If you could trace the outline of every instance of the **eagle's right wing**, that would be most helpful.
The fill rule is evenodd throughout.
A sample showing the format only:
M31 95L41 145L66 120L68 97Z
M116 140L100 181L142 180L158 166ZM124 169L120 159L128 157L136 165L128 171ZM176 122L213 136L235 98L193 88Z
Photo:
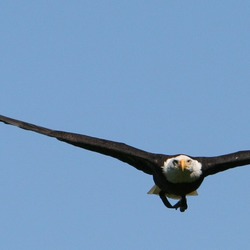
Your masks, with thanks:
M48 136L53 137L59 140L73 145L79 147L92 151L116 158L133 166L139 170L152 175L154 171L153 168L160 168L162 164L162 158L166 158L167 156L151 153L132 147L123 143L97 138L79 134L61 131L53 130L32 124L0 115L0 121L5 123L19 127L23 129L28 130Z

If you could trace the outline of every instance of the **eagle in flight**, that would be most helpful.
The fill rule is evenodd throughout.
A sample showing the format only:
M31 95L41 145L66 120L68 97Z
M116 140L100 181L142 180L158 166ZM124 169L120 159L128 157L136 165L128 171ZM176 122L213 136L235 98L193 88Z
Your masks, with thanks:
M183 212L188 208L186 196L191 195L197 195L197 190L203 181L205 177L233 168L250 164L250 150L246 151L241 151L229 154L213 157L193 157L183 154L169 155L152 153L141 150L123 143L92 137L75 133L53 130L25 122L0 115L0 121L7 124L17 126L23 129L33 131L48 136L53 137L59 140L87 150L93 151L102 154L115 158L126 163L147 174L152 175L155 184L148 193L159 195L162 201L167 208L178 209ZM177 203L173 205L169 202L168 198L178 199Z

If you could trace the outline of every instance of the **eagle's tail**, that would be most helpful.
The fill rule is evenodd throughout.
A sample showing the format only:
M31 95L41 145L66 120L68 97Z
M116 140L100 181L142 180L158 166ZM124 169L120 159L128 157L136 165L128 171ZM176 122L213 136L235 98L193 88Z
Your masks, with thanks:
M157 185L154 185L148 192L147 194L152 194L159 195L159 194L161 190ZM175 199L179 199L182 197L172 194L165 193L167 194L165 195L169 198ZM188 194L186 195L188 196L197 196L198 194L198 193L196 190L192 192Z

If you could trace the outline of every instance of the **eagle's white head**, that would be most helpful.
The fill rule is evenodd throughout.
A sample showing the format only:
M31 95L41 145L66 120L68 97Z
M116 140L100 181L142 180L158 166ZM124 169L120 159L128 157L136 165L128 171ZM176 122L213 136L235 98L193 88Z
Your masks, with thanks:
M168 181L172 183L188 183L192 182L196 180L200 177L202 173L201 168L202 167L201 163L185 155L180 155L175 157L167 159L162 167L163 173Z

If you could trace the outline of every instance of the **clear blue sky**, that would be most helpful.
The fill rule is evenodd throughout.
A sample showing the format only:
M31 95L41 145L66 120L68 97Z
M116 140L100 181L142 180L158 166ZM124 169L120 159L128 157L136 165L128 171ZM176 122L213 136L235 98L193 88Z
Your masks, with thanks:
M152 152L170 154L183 153L195 156L213 156L250 148L250 31L250 1L244 1L55 1L25 1L2 1L0 5L1 54L0 63L0 98L1 114L57 129L81 133L122 142ZM0 249L16 250L121 249L199 249L203 244L203 249L245 249L250 247L249 239L250 205L249 167L239 168L207 178L199 190L199 196L188 198L189 208L185 213L166 209L158 197L146 194L153 184L151 177L117 160L71 146L53 139L5 125L0 123L1 172L0 177Z

